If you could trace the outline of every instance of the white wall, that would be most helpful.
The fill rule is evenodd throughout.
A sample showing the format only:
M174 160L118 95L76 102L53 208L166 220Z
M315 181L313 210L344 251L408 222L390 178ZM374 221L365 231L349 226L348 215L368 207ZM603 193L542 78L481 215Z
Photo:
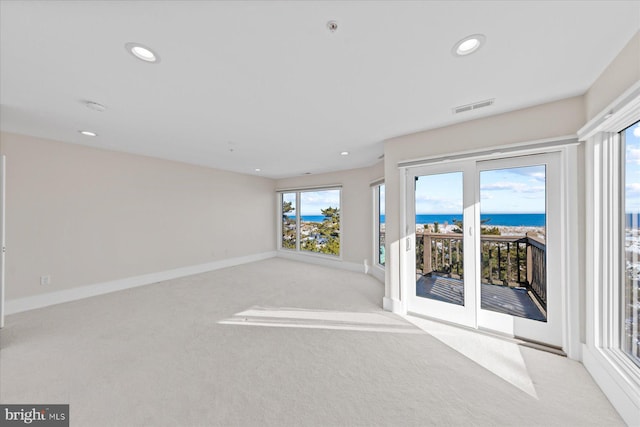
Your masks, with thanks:
M634 36L597 79L585 95L586 120L591 120L626 90L640 80L640 30Z
M342 244L341 249L342 261L347 263L356 264L363 269L365 260L372 266L373 250L372 246L373 216L373 202L370 182L383 177L384 172L383 161L371 167L324 174L308 175L277 180L277 189L299 188L337 184L342 184L341 228L342 232Z
M276 205L274 198L275 180L221 171L174 162L115 152L24 136L2 133L0 137L2 154L7 156L6 265L6 297L9 302L13 299L217 261L267 252L276 250L274 231ZM52 283L47 286L40 286L41 275L51 275Z

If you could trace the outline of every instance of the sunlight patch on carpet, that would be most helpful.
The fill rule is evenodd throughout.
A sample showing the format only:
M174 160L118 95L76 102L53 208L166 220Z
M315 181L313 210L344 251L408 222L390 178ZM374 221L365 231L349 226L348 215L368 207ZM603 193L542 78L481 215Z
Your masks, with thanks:
M406 319L443 343L534 398L538 399L537 393L517 343L452 326L412 316L405 316Z
M405 321L385 312L352 312L321 310L300 309L295 308L252 307L244 311L235 314L230 318L219 321L218 324L232 325L278 327L355 331L415 334L423 334L422 330Z

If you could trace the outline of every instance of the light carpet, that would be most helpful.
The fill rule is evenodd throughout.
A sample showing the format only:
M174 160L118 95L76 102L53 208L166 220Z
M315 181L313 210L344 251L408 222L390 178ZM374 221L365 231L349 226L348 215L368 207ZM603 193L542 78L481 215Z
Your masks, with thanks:
M0 337L0 403L69 403L71 426L423 426L430 425L543 426L612 426L624 424L580 363L552 354L525 347L511 347L496 354L496 345L480 345L481 333L466 339L455 330L431 325L432 334L380 308L384 286L370 276L276 258L8 316Z

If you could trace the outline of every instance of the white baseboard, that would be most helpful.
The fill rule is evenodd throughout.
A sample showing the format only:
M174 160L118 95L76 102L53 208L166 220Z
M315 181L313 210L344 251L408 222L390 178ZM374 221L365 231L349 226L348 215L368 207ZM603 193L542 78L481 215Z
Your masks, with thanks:
M640 426L640 393L633 387L629 381L625 381L618 370L602 355L596 351L592 351L587 345L583 345L582 352L583 364L598 385L628 426Z
M362 264L344 261L338 258L327 256L311 254L307 254L295 252L291 252L286 250L281 250L277 252L277 256L283 258L301 262L315 264L323 266L351 271L361 273L365 273L366 266Z
M377 266L372 266L374 267L369 268L368 274L369 274L379 280L380 282L385 283L385 270Z
M383 297L383 309L397 314L407 314L404 311L401 301L386 297Z
M83 286L21 298L13 299L5 301L5 314L9 315L25 311L86 298L159 282L234 266L258 261L274 257L278 254L274 251L270 251L251 255L233 258L159 272L136 276Z

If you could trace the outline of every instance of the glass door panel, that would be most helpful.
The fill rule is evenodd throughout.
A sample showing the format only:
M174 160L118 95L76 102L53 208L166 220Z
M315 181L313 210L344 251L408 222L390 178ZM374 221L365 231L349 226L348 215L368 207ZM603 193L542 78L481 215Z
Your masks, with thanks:
M487 161L477 162L478 219L479 228L476 259L479 265L476 280L479 292L478 326L558 347L562 346L560 242L561 219L560 208L561 191L559 165L559 152Z
M434 165L413 169L409 175L407 189L407 231L406 266L405 273L408 280L406 291L408 295L408 311L469 326L475 327L475 289L473 285L475 274L473 250L467 255L467 248L473 247L473 234L470 228L474 221L474 191L473 187L474 163L457 163Z
M546 183L546 165L529 166L480 171L480 216L481 232L480 240L481 254L481 308L484 309L539 321L546 322Z
M420 176L415 178L416 289L416 296L464 306L464 275L463 254L464 250L463 233L464 226L463 209L463 172L451 172L449 173Z

